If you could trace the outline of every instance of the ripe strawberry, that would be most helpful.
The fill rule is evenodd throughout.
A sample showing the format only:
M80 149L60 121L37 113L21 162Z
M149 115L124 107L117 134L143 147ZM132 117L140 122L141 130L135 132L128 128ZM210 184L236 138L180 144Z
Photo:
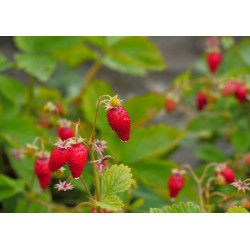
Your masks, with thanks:
M199 92L197 95L196 100L196 106L197 110L203 110L204 108L207 104L207 99L204 93L203 92Z
M246 158L246 165L247 163L250 167L250 154L248 154Z
M67 159L68 145L63 142L64 141L58 140L60 141L56 144L57 146L52 152L49 161L49 169L51 172L55 172L67 163Z
M34 167L35 173L39 181L41 188L44 189L49 186L51 179L51 175L52 175L50 171L49 170L48 166L49 162L49 158L48 153L40 153L37 158L35 162Z
M227 166L225 166L220 169L219 170L217 169L215 173L216 177L219 173L223 176L224 176L225 180L229 183L231 183L235 181L235 175L232 169Z
M58 134L60 138L60 139L65 140L70 139L68 138L74 137L74 133L71 127L72 124L71 121L69 121L65 119L59 119L58 122L59 123Z
M170 113L175 110L176 106L176 102L175 102L172 100L168 98L165 103L165 107L167 112Z
M108 120L110 127L111 125L112 130L114 130L122 141L128 141L130 136L130 119L128 114L126 110L121 106L116 108L111 108L107 113Z
M235 93L238 83L234 81L229 81L229 83L228 81L222 90L221 93L223 96L227 96L230 95L235 94Z
M168 187L170 192L170 196L171 198L175 198L183 187L185 182L185 181L182 175L182 172L178 170L174 169L173 172L173 173L170 177L170 178L168 182Z
M235 91L235 96L239 101L243 102L247 97L247 89L245 87L242 83L238 83L238 84Z
M102 213L111 213L113 212L105 209L102 209ZM91 211L91 213L97 213L96 209L93 207Z
M221 62L222 58L221 54L222 53L214 51L216 52L210 52L207 57L207 61L209 69L211 73L215 73L217 70Z
M79 178L85 166L87 159L87 148L81 144L79 143L77 144L72 144L71 147L68 148L67 159L70 170L73 178Z

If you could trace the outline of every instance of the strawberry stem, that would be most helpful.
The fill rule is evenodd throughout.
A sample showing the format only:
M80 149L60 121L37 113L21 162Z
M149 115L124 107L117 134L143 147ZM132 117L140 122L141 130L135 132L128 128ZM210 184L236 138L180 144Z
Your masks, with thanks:
M91 199L93 199L93 196L91 194L89 189L82 176L80 176L80 178L88 194Z

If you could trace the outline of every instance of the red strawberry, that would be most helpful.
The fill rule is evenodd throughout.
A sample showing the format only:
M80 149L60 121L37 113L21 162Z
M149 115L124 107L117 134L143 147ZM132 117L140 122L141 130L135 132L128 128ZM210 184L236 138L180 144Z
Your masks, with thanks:
M168 99L167 99L165 103L165 107L167 112L170 113L175 110L176 106L176 102L172 101L174 100Z
M215 73L217 70L221 62L222 58L221 53L219 52L210 52L208 55L207 60L208 66L211 73Z
M60 138L60 139L65 140L70 139L68 138L74 137L74 133L72 129L70 128L59 127L58 130L58 134Z
M73 178L79 178L85 166L87 159L87 148L81 144L80 143L78 144L72 144L71 147L68 148L67 159L70 170Z
M229 81L229 83L228 81L222 90L221 93L223 96L227 96L230 95L235 94L235 93L238 83L234 81Z
M207 99L204 93L203 92L199 92L197 95L196 100L196 106L197 110L203 110L204 108L207 104Z
M37 157L34 167L35 173L39 181L41 188L44 189L49 186L51 179L51 175L52 175L50 171L49 170L48 163L49 165L49 159L47 154L46 154L41 155Z
M108 110L107 115L108 120L110 127L111 125L112 130L114 130L122 141L128 141L130 136L130 122L131 124L130 118L126 110L121 106L117 107L115 107Z
M111 213L113 212L105 209L102 209L102 213ZM97 213L96 209L93 207L91 211L91 213Z
M61 141L60 140L57 144L58 146L52 151L49 162L49 169L51 172L55 172L67 163L67 146L64 146L63 142Z
M170 196L171 198L175 198L178 194L181 189L183 188L185 181L181 173L182 172L178 170L174 170L172 175L171 175L169 180L168 183L168 187L170 192Z
M231 183L235 181L235 175L232 169L227 166L223 167L219 172L218 169L215 173L216 177L219 173L223 176L224 176L225 180L229 183Z
M247 97L247 89L245 87L242 83L238 83L238 84L235 91L235 96L239 101L243 102Z
M250 167L250 154L248 154L246 158L246 165L247 163Z
M58 130L58 134L60 138L60 139L65 140L70 139L68 138L74 137L74 133L71 127L72 123L72 122L66 119L59 119L58 122L59 126Z

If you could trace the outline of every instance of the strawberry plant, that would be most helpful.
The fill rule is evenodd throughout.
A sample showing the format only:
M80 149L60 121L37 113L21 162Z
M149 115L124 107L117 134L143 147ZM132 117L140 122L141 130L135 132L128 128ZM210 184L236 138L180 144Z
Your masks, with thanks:
M162 90L139 95L125 95L122 90L108 83L109 79L103 80L102 73L105 69L116 72L117 81L146 78L149 71L158 74L166 69L166 63L159 49L149 38L141 37L14 37L15 50L12 58L7 55L4 50L0 52L0 209L4 212L145 212L247 212L250 208L249 197L250 135L249 96L250 40L228 37L213 37L205 39L207 48L197 61L191 65ZM170 126L171 117L178 119Z

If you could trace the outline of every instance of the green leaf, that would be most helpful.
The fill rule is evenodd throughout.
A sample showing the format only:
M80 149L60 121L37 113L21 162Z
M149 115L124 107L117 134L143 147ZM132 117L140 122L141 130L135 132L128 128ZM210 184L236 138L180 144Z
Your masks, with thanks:
M142 37L123 37L125 38L120 38L116 40L110 48L105 51L109 54L103 60L104 65L110 68L118 71L122 73L125 73L137 76L145 75L146 70L157 71L163 71L166 67L164 60L159 51L157 47L150 41L146 38Z
M233 37L220 37L220 39L222 46L226 49L227 49L231 48L234 44L235 42Z
M152 125L146 128L140 128L136 130L131 132L129 141L125 143L121 143L121 142L111 129L102 134L102 136L108 143L110 145L109 150L113 156L115 156L116 160L119 160L125 164L130 165L134 163L144 159L148 157L157 156L167 152L171 150L178 145L184 136L184 132L178 130L172 127L166 126L162 124L156 125L156 126Z
M16 45L21 51L30 52L40 52L45 51L49 52L54 50L63 49L69 48L78 44L82 42L82 37L72 36L18 36L14 38L14 41Z
M12 67L13 63L8 60L7 59L0 51L0 72L10 68Z
M17 80L11 77L4 75L0 75L0 92L13 103L23 103L25 99L26 93L26 88Z
M95 201L96 205L102 208L113 211L117 211L121 210L124 205L118 196L114 195L106 197L101 201L99 202L97 201Z
M205 144L204 144L195 151L195 155L198 159L203 161L206 162L222 162L225 160L225 156L223 152L217 148L215 147L217 146L207 143Z
M126 191L130 186L132 181L132 177L131 170L128 166L124 166L123 164L118 165L112 165L110 169L106 170L104 174L104 187L106 194L106 195L115 194L117 193Z
M238 132L232 135L232 136L231 140L234 147L237 151L242 152L246 152L250 147L250 132L248 131L241 131L243 132Z
M84 35L83 40L91 44L101 48L105 48L106 44L106 38L103 36L85 36Z
M163 213L163 210L162 210L158 208L150 208L150 213Z
M122 56L118 54L119 55L115 55L109 54L103 59L103 64L109 68L113 70L119 71L120 73L127 74L135 76L145 76L146 74L146 70L139 66L134 64L133 60L130 59Z
M17 61L18 65L18 67L22 69L29 74L30 74L38 78L40 81L45 82L49 79L55 69L56 65L56 62L54 57L50 54L16 54L15 57Z
M8 177L2 174L0 174L0 191L1 189L0 196L0 201L4 200L5 199L9 198L17 194L17 193L21 193L25 191L25 189L24 182L21 180L15 180Z
M124 107L129 114L131 121L132 127L134 128L140 126L153 119L164 106L165 100L165 95L161 95L154 93L150 93L145 95L139 96L137 96L128 100L128 101L124 103ZM137 111L140 110L140 112Z
M98 54L95 51L83 44L79 44L79 45L69 48L62 50L58 50L54 52L55 57L59 60L64 62L73 67L75 67L86 61L92 60L96 60L98 58Z
M16 142L22 145L24 145L29 142L33 141L36 136L39 136L40 129L32 118L28 117L20 117L22 118L14 119L3 125L1 133L8 139L14 142Z
M184 203L185 202L180 202L177 204L169 205L164 207L162 210L155 208L151 208L150 211L152 213L203 213L206 211L202 211L200 207L198 205L194 205L194 204L190 202Z
M244 208L240 206L235 206L227 210L227 213L249 213L249 211Z

